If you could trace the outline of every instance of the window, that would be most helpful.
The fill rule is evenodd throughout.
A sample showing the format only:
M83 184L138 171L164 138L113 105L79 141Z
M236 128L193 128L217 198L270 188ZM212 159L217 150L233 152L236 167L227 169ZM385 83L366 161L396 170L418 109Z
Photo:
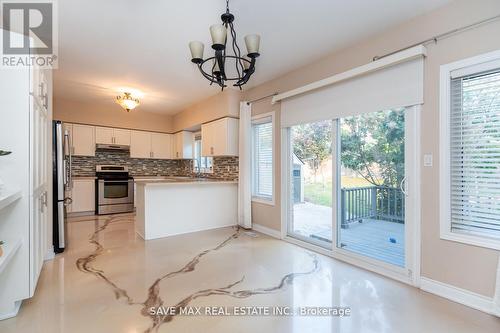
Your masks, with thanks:
M273 192L274 171L273 162L273 132L273 114L265 114L253 118L252 123L252 195L254 201L260 201L273 204L274 197Z
M201 134L197 133L196 135L195 133L194 147L193 170L196 173L213 173L213 157L204 157L201 155L202 149L202 141Z
M441 127L443 143L449 145L442 148L441 192L443 201L441 215L441 234L443 238L491 248L500 249L500 51L443 66L441 70L441 79L445 81L445 92L441 92Z

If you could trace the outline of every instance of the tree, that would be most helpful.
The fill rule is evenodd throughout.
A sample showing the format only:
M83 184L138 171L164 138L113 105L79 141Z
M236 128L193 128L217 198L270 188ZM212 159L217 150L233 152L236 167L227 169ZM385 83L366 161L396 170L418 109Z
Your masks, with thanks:
M293 152L304 162L308 164L313 171L316 180L317 172L323 161L324 161L330 157L332 152L331 148L332 138L332 121L321 121L323 122L318 122L299 125L292 128L293 148Z
M396 188L404 176L404 110L388 110L349 117L341 120L341 160L343 166L353 170L373 185L382 185Z

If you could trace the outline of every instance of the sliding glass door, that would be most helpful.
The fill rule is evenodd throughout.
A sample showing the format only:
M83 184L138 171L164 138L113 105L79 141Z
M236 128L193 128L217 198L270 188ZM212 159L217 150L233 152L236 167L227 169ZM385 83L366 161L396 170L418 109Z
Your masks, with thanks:
M289 130L289 148L288 161L290 174L289 179L289 216L288 233L293 237L324 247L331 248L332 241L333 205L333 196L332 185L333 181L332 162L332 120L323 121L292 126Z
M363 256L405 268L405 203L406 197L404 192L405 172L405 109L396 109L353 116L340 119L338 125L338 163L337 168L338 190L337 247Z
M410 170L412 181L416 178L415 163L416 107L387 110L329 120L291 126L284 130L284 160L287 178L285 189L288 236L309 243L321 246L337 254L350 257L354 261L359 260L375 263L411 277L408 261L415 262L412 239L415 230L408 230L408 215L412 221L416 214L415 201L410 206L408 199L414 200L415 192L408 195L408 175ZM417 189L415 183L411 183L411 190Z

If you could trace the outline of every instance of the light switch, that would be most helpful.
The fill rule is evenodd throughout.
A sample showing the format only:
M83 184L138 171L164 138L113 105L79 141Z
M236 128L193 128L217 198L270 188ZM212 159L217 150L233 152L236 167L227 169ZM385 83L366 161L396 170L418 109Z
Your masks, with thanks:
M433 163L433 155L431 154L424 154L424 167L432 167Z

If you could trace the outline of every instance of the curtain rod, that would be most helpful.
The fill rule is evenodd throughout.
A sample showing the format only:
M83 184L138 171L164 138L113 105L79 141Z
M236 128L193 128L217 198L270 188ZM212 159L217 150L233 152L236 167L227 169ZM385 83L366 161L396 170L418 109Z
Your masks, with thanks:
M251 105L250 104L267 98L272 97L273 97L279 94L279 92L275 92L272 94L261 97L260 98L249 101L247 101L247 105Z
M495 16L470 24L466 26L454 29L425 40L397 50L385 54L380 56L375 56L371 59L374 61L381 59L394 54L411 48L420 45L426 45L432 43L432 42L437 43L437 41L448 37L455 34L471 29L490 22L500 19L500 14Z

